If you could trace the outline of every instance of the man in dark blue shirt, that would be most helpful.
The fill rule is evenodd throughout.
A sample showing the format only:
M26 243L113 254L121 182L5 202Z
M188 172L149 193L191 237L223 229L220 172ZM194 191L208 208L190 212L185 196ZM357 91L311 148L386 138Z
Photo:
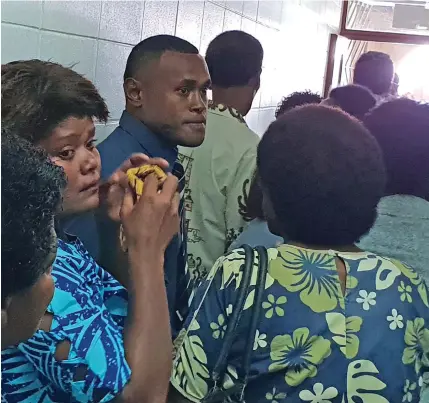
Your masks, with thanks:
M210 77L203 57L199 55L197 48L185 40L170 35L158 35L144 40L133 48L128 58L124 76L124 90L126 101L126 108L120 120L119 125L103 143L98 146L102 162L102 178L107 179L132 153L143 153L152 157L161 157L168 161L171 172L179 177L180 190L183 190L185 177L183 168L177 160L177 146L196 147L204 141L207 104L207 91L210 86ZM183 203L181 199L181 226L179 234L172 241L166 250L164 263L167 292L173 335L180 327L182 318L187 309L187 288L189 280L186 267L186 232ZM73 223L71 231L82 233L84 241L88 239L88 248L92 252L98 252L99 262L119 280L125 276L119 270L127 270L118 261L118 225L103 218L98 220L98 231L94 231L94 220L87 220Z

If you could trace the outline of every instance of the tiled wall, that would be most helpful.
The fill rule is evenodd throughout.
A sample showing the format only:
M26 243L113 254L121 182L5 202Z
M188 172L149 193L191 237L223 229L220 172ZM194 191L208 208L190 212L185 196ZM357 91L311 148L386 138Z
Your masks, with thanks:
M68 66L73 65L76 70L94 81L107 102L111 113L111 123L98 127L98 137L102 139L114 129L123 108L122 76L127 57L133 45L145 38L158 33L174 34L190 41L204 53L210 40L222 31L234 29L241 29L256 36L264 45L265 55L261 89L247 118L249 125L261 135L273 118L276 105L282 96L296 90L310 89L322 92L329 33L338 26L340 10L340 0L228 1L45 1L39 0L17 1L1 1L1 63L19 59L39 58L56 61Z

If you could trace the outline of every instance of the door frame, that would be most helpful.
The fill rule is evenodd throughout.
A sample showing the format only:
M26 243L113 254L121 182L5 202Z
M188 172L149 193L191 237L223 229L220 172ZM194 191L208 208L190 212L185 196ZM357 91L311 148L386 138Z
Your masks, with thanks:
M418 45L429 45L429 35L423 35L402 33L375 31L356 30L347 28L347 15L350 0L344 0L342 4L339 33L330 35L325 73L325 77L323 91L324 97L327 97L333 81L333 76L335 61L335 55L339 36L355 41L378 42Z

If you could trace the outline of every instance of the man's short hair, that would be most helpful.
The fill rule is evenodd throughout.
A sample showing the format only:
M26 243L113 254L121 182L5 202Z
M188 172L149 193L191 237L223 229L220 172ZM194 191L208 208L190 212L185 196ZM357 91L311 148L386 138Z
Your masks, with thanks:
M419 103L413 100L405 98L397 98L381 104L370 112L364 119L364 123L378 142L382 150L387 171L388 181L387 193L396 194L405 194L429 197L429 194L423 196L420 192L426 188L429 193L429 103Z
M288 96L283 98L278 105L275 113L275 117L277 118L286 112L296 107L305 105L310 104L318 104L322 101L322 97L318 94L308 90L300 92L294 92Z
M1 138L1 167L2 199L1 204L2 238L1 299L3 307L6 298L27 289L36 283L40 277L49 269L48 258L50 253L55 246L55 240L53 232L53 220L61 201L61 195L65 185L65 177L61 168L53 164L42 149L36 148L26 140L2 129Z
M385 174L381 151L376 141L366 128L357 120L338 109L317 105L306 105L291 110L272 123L262 138L258 146L257 165L263 188L267 191L273 206L277 221L277 228L283 230L280 234L290 240L309 245L332 246L343 246L353 244L369 231L375 221L377 204L384 193L385 183Z
M389 55L382 52L370 51L361 55L355 65L353 83L366 87L372 91L375 95L382 95L390 93L391 85L394 74L394 65Z
M59 64L35 59L36 60L17 61L2 65L1 74L1 101L2 125L24 135L31 142L35 144L48 137L54 128L69 117L84 118L94 118L102 122L106 122L109 114L106 104L91 81L74 71Z
M358 85L353 84L335 88L330 91L329 98L333 100L337 106L341 108L344 111L360 120L362 120L365 114L372 109L376 105L377 101L372 92L368 88Z
M262 67L263 55L263 49L261 44L256 38L249 34L242 31L235 30L224 32L217 36L209 45L206 54L206 60L213 85L224 88L244 86L248 84L251 79L260 75Z
M198 49L193 45L187 41L178 37L170 35L158 35L147 38L133 47L129 56L128 57L124 74L124 81L129 78L133 78L141 68L146 66L150 62L159 59L164 53L168 51L187 54L199 54Z

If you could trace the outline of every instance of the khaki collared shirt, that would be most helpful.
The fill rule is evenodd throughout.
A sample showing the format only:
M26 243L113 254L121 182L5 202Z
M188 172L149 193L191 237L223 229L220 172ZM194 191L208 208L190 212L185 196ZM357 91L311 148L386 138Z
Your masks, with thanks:
M242 214L250 183L252 179L256 165L256 154L259 138L247 125L241 114L232 108L221 105L210 104L208 113L205 139L203 144L195 149L185 148L179 148L179 159L184 166L187 183L185 190L185 204L188 235L188 263L191 276L197 280L203 278L213 265L215 261L227 251L229 246L241 232L245 224Z

